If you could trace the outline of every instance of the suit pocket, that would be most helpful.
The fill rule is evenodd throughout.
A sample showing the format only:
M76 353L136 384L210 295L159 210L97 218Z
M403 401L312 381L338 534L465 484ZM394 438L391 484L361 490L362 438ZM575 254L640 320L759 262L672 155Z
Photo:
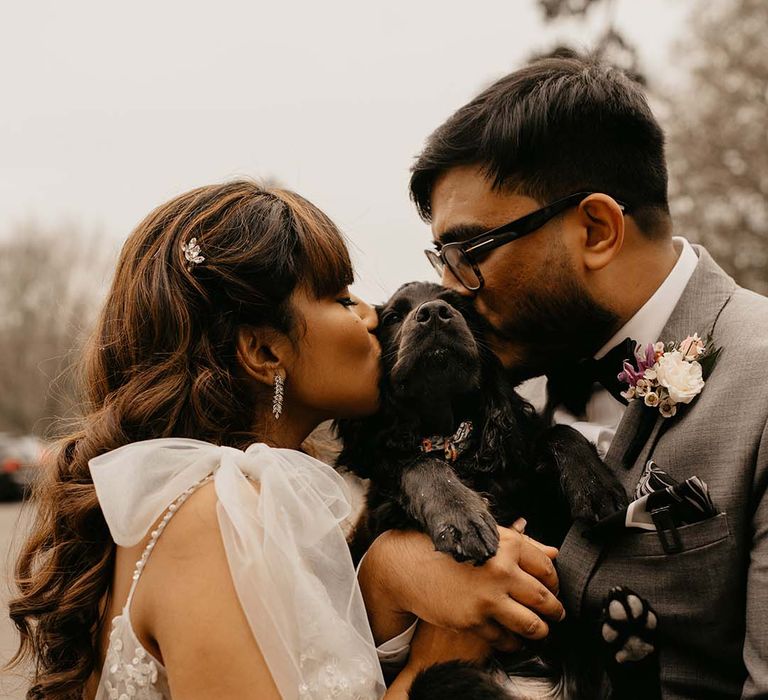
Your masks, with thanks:
M682 553L710 546L728 538L730 533L727 514L724 512L699 522L682 526L677 528L682 546ZM677 556L665 552L657 533L657 531L640 533L628 532L624 534L611 544L609 550L611 556L623 557L651 557L658 556L662 557Z
M710 691L714 688L730 687L741 672L739 668L744 631L744 563L742 554L730 529L727 514L721 513L706 520L678 528L683 550L677 553L666 554L656 532L628 533L604 549L604 557L588 584L587 606L596 619L602 607L604 597L614 585L628 586L647 599L658 612L663 680L667 687L685 688L680 697L715 697Z

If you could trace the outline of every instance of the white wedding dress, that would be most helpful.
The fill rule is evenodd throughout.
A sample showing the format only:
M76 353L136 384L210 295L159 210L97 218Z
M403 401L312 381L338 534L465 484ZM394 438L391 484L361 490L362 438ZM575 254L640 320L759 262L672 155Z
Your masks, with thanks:
M130 624L130 605L137 582L162 531L186 498L204 483L212 478L218 499L217 513L232 578L245 616L283 698L301 700L317 699L366 700L381 698L385 687L355 572L340 524L351 512L347 485L331 467L298 451L255 444L244 451L189 439L167 438L133 443L91 460L90 467L98 499L116 545L128 547L142 540L155 522L162 517L136 567L129 596L121 614L114 618L96 700L165 700L171 697L165 667L140 644ZM258 491L249 480L259 482Z

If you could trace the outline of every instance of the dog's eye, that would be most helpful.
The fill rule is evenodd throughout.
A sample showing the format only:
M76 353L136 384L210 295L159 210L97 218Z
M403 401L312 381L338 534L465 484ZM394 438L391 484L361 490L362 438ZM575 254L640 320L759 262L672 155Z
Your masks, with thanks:
M381 320L382 325L390 325L398 322L402 320L402 316L399 312L395 311L388 311L383 314Z

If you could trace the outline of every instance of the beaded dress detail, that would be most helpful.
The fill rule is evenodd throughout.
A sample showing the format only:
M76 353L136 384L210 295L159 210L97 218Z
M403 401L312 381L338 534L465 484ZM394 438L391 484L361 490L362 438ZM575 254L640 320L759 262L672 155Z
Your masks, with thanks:
M159 537L173 516L192 493L213 477L209 475L187 488L168 508L156 528L151 532L149 541L136 565L133 575L133 579L126 603L120 615L113 618L110 638L99 686L95 700L167 700L171 698L166 671L162 663L144 648L135 633L130 618L130 606L141 574Z

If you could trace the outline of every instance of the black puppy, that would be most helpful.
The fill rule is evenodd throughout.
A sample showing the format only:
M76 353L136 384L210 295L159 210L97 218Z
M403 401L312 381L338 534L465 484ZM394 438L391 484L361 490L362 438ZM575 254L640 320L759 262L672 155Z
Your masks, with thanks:
M418 527L428 533L438 549L479 565L495 554L498 543L497 523L507 525L522 515L528 522L528 534L548 544L559 545L575 517L595 521L627 505L624 490L598 456L593 445L569 425L547 428L508 382L498 360L482 341L482 321L462 296L432 283L412 283L402 286L380 310L379 338L382 346L381 410L373 417L338 423L344 447L337 463L370 480L366 526L370 537L390 528Z
M344 446L337 463L370 481L366 513L356 532L352 553L359 558L376 535L387 529L417 528L429 534L437 549L479 565L497 552L498 540L497 522L506 526L522 515L528 522L528 534L545 543L559 545L576 517L594 522L627 505L625 491L598 456L594 447L578 432L567 426L546 427L508 381L498 360L482 341L483 322L466 300L454 292L431 283L411 283L401 287L379 311L379 337L382 348L381 406L377 415L359 420L339 421L338 428ZM417 688L439 687L443 698L453 697L450 690L472 684L471 677L458 675L454 667L453 672L421 677L411 696L424 696Z

